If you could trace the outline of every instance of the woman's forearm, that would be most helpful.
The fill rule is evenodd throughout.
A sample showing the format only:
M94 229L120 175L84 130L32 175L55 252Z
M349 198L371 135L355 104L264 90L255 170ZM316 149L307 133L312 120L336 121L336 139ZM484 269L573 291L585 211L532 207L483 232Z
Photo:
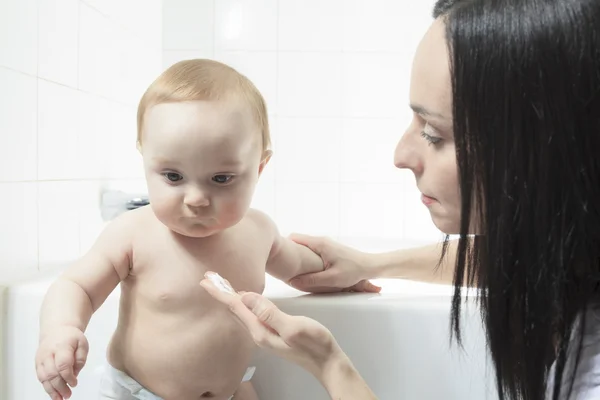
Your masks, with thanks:
M331 399L334 400L377 400L377 398L360 375L351 362L344 354L339 359L331 363L325 372L321 380Z
M372 278L400 278L431 283L442 284L452 284L454 276L456 258L457 252L458 240L448 241L448 245L445 256L438 268L437 267L440 260L442 249L442 243L411 249L407 249L399 250L387 253L373 254L371 258L371 262L373 274Z

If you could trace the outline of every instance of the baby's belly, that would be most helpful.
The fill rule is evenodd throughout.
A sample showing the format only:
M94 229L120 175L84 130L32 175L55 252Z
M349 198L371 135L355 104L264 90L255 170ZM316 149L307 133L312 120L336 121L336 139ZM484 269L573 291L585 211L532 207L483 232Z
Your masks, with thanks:
M226 399L234 393L241 381L251 358L254 345L249 335L233 318L227 310L218 310L200 318L193 319L188 316L160 315L153 318L138 318L127 322L121 321L114 335L108 350L108 359L112 366L125 372L147 389L166 400L198 400L206 398L219 399Z

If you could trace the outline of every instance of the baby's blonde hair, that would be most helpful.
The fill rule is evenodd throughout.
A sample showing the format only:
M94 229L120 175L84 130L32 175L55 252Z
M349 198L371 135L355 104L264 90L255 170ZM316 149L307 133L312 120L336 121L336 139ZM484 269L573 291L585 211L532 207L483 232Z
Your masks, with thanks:
M158 104L172 102L197 101L217 101L232 98L241 99L249 108L255 120L261 131L263 156L267 154L271 145L270 135L266 104L262 95L249 79L228 65L210 59L190 59L176 63L164 71L148 88L140 100L137 113L137 146L141 150L144 117L147 110Z

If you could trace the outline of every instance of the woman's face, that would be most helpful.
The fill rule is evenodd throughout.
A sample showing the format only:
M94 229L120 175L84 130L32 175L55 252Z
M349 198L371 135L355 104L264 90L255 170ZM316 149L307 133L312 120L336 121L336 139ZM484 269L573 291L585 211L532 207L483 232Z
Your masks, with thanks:
M447 234L459 233L460 221L460 197L455 149L452 127L452 99L448 51L445 36L445 25L438 19L432 25L419 44L413 61L410 88L410 106L413 111L412 121L397 146L395 153L395 165L399 168L408 168L414 173L417 186L421 193L424 205L428 207L434 224L443 232Z

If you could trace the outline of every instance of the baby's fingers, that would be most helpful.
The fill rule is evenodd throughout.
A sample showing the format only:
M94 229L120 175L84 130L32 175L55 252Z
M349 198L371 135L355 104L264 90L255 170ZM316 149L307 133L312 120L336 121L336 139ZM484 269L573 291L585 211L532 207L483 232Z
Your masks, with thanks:
M52 400L62 400L62 398L49 381L42 363L39 363L36 367L36 372L38 379L42 384L43 388Z
M45 389L47 385L45 383L49 383L54 390L58 393L60 399L68 399L71 395L71 391L67 384L64 380L60 375L56 367L54 358L45 362L43 366L45 374L45 380L44 385ZM47 388L46 391L50 394Z
M58 350L55 355L55 365L59 375L69 386L73 387L77 385L77 379L75 375L73 367L75 363L74 350L71 346L63 345Z
M50 396L51 400L63 400L63 397L57 392L49 381L43 381L42 384L46 393Z
M82 338L79 342L75 355L74 374L76 378L84 366L86 362L89 349L89 345L86 339Z

